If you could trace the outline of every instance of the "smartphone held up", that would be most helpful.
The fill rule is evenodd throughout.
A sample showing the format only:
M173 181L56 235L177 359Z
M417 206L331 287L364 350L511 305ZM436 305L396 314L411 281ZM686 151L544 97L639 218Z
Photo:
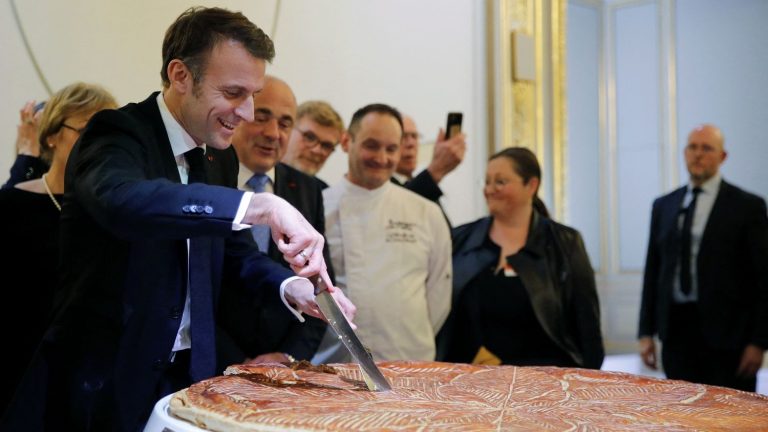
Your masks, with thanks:
M463 114L460 112L449 112L447 116L447 122L445 132L445 138L449 139L454 136L461 133L462 127Z

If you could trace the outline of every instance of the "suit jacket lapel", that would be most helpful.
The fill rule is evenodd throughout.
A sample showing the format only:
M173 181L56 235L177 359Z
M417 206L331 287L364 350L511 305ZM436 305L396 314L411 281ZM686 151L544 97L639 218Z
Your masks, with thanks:
M303 195L299 192L297 181L292 172L285 167L282 163L278 163L275 168L274 191L275 194L285 199L302 212L307 205L307 203L302 201Z
M139 110L148 121L148 129L147 134L151 134L157 146L157 150L162 157L162 162L164 173L164 177L176 182L181 182L179 175L175 157L169 140L167 131L163 122L156 99L159 92L154 92L145 100L137 104Z
M728 225L727 218L727 209L730 207L728 203L731 195L731 186L726 182L721 180L720 187L707 221L700 243L699 250L699 257L704 250L706 253L706 245L712 238L716 231Z

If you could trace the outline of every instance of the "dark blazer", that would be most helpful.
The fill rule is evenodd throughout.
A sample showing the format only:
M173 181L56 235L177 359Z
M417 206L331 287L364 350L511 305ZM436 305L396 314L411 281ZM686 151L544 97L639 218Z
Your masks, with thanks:
M219 309L219 324L225 334L220 338L219 367L224 368L230 364L242 362L246 358L269 352L280 352L287 353L298 359L309 360L314 354L327 327L323 321L305 315L306 323L301 323L286 308L276 291L262 290L257 297L243 301L243 294L237 295L240 289L223 293ZM274 194L283 198L299 210L319 233L324 233L325 227L324 211L321 186L315 178L303 173L283 163L278 163L275 167ZM271 241L268 253L269 257L289 268L275 244ZM326 242L323 253L333 281L333 272L330 262L329 248Z
M604 359L604 349L601 334L599 304L593 271L580 235L576 230L541 216L534 211L531 229L524 247L514 255L507 257L508 261L517 272L531 300L534 311L544 330L557 345L570 355L577 364L583 367L599 369ZM453 305L459 299L464 289L481 271L498 263L498 249L489 248L488 237L492 221L491 216L457 227L452 231L453 247ZM480 342L456 337L456 314L457 308L453 308L448 319L438 335L438 360L470 362L480 347Z
M396 177L391 177L391 182L404 187L409 190L427 199L436 203L440 208L450 229L452 226L439 200L439 198L444 194L427 169L424 169L415 177L404 183L401 183Z
M232 232L232 223L243 193L233 188L199 183L181 186L175 159L157 106L155 93L143 102L95 114L69 157L60 229L60 280L52 324L19 391L6 425L37 431L45 426L57 430L136 430L143 425L159 397L158 384L167 368L184 307L187 285L187 239L207 242L208 265L195 266L212 291L210 310L214 310L224 274L238 274L254 288L277 288L291 273L258 252L249 231ZM213 322L207 323L211 336L207 341L192 341L192 348L214 352ZM215 363L211 360L209 368L190 378L195 382L214 374ZM236 160L211 158L210 163L229 163L236 173Z
M768 350L768 247L768 225L765 200L722 181L702 237L696 263L698 287L698 310L704 338L713 348L735 350L743 349L747 344L754 344ZM675 271L678 260L678 216L686 191L685 186L655 200L652 210L650 234L645 269L639 325L639 336L652 336L658 334L662 341L667 338L669 317Z
M429 200L439 204L439 199L443 194L437 183L434 180L428 170L424 169L415 177L403 184L393 176L391 180L394 183L405 187L408 189Z
M4 189L13 187L18 183L29 180L39 178L49 169L49 165L41 158L27 155L18 155L15 160L10 170L10 176L6 183L1 186Z

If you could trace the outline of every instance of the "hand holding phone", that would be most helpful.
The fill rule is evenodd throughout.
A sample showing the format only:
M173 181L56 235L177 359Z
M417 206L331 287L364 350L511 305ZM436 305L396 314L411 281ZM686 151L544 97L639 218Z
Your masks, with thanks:
M449 112L447 116L447 122L445 132L445 139L449 139L452 137L461 133L463 116L462 112Z
M466 144L463 136L457 139L451 139L461 135L462 122L463 116L461 112L449 112L447 118L446 128L442 137L438 136L436 141L432 160L427 169L435 182L439 183L443 177L455 169L463 160L466 148Z

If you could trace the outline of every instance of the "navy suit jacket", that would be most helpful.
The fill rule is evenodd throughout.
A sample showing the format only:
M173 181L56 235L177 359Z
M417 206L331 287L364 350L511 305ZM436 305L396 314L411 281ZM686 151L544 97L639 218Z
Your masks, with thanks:
M285 307L277 292L273 290L263 290L254 298L247 302L238 293L242 288L223 292L219 309L219 324L225 334L220 335L219 366L224 369L229 364L241 362L247 357L251 357L270 352L285 352L299 359L310 360L318 347L326 328L326 323L316 318L305 316L306 322L301 324ZM322 234L325 230L324 210L321 187L315 178L301 172L283 163L278 163L275 167L274 194L283 198L299 210L315 229ZM288 267L274 242L270 242L268 253L270 258ZM330 276L333 281L334 276L330 261L329 249L326 242L323 252ZM237 286L237 281L226 281Z
M749 343L768 349L768 233L768 225L765 200L722 181L702 237L696 264L698 288L698 307L703 336L711 347L720 349L741 350ZM673 285L678 258L678 217L686 191L683 187L657 199L653 205L650 234L645 269L639 327L639 337L658 335L663 342L667 336Z
M179 327L187 291L187 238L205 239L210 243L208 276L215 304L224 274L238 274L253 289L270 287L277 290L281 281L294 274L259 253L248 230L234 232L231 225L244 192L232 188L202 184L182 185L166 131L161 119L155 93L143 102L95 114L72 152L67 166L64 201L61 219L61 272L53 322L19 391L7 424L25 425L25 430L37 430L44 426L66 430L135 430L142 427L158 397L157 386L166 368ZM229 163L237 173L236 160L211 158L210 163ZM192 380L204 379L214 374L214 367Z
M10 170L10 176L6 183L2 185L2 189L12 188L18 183L29 180L39 178L49 169L49 165L40 158L38 157L26 155L18 155L15 160Z

